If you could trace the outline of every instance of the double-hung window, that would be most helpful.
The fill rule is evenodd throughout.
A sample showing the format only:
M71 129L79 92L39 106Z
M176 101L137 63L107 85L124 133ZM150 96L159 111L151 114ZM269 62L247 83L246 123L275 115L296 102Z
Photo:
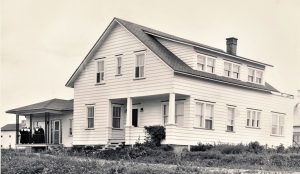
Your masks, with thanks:
M207 58L207 72L212 73L214 73L215 69L215 59L211 58Z
M234 130L234 126L235 112L235 108L233 107L228 107L227 110L227 115L228 113L227 120L227 131L229 132L233 132Z
M258 84L262 84L263 75L263 71L261 70L257 70L252 68L248 68L248 82L256 83Z
M231 77L231 68L232 64L228 62L224 62L224 76L229 77Z
M224 62L224 76L229 77L236 79L239 79L240 73L240 65L234 63L228 62Z
M184 121L184 104L183 102L179 102L175 104L175 122L177 126L182 127L183 127Z
M261 84L262 82L262 76L263 72L258 70L256 70L256 83Z
M198 54L197 57L197 62L196 60L197 66L196 64L196 69L200 71L205 71L211 73L215 73L215 58L213 58L209 56L201 54Z
M87 106L87 114L88 128L94 128L94 106Z
M280 136L284 135L284 121L285 117L284 116L286 115L277 113L272 113L272 127L271 134L274 135L280 135Z
M116 73L116 75L121 75L122 71L122 56L121 58L120 56L116 58L117 62Z
M210 103L196 102L196 111L195 115L194 126L197 127L208 129L213 129L213 112L214 108L213 104Z
M96 82L99 83L104 83L104 77L105 79L104 74L104 60L101 60L97 61L97 72L96 77L97 75Z
M253 83L254 82L254 78L255 70L250 68L248 70L248 82L252 82Z
M247 111L247 118L246 125L247 127L260 128L261 112L262 111L249 109Z
M137 54L136 57L135 73L135 78L143 78L144 76L144 64L145 54Z
M112 124L113 128L121 128L121 106L113 106L113 121L112 119L113 126Z
M206 57L202 55L197 55L197 69L201 71L205 71L205 67Z
M162 109L164 124L165 125L167 125L168 121L168 116L169 108L167 103L165 103L164 105L163 103Z
M232 78L237 79L239 79L240 73L240 66L236 64L233 64L232 77Z

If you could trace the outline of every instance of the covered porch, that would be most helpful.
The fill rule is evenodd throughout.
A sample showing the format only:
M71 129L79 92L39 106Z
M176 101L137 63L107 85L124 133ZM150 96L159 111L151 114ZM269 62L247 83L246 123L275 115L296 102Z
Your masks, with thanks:
M37 103L30 105L6 111L8 113L15 114L16 118L16 148L20 147L41 148L47 148L50 146L57 146L66 144L68 140L64 138L64 134L69 134L70 139L72 135L73 100L50 99L46 101ZM19 127L19 122L20 116L25 116L26 120L26 127ZM73 143L71 138L71 140L69 140L69 144Z
M190 96L181 94L169 93L165 94L154 95L148 96L138 96L123 98L115 98L109 100L110 106L109 105L110 111L109 125L108 132L109 142L125 142L126 145L131 145L137 142L144 142L146 135L144 126L159 125L165 126L167 135L169 127L184 126L184 118L185 112L189 111L189 104ZM165 142L166 144L168 140L166 138Z

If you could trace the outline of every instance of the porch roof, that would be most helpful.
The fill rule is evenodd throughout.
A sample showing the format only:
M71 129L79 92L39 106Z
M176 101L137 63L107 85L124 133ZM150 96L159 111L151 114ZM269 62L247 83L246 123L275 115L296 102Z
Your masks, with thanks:
M54 98L54 99L49 100L33 104L17 108L6 111L6 113L9 113L23 115L35 114L42 113L46 113L61 114L66 111L73 111L73 98L72 100L68 100L58 99Z

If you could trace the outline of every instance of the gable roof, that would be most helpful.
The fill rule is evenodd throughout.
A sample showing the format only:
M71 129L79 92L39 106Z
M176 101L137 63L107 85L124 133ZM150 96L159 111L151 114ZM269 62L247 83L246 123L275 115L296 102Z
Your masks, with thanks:
M231 85L244 87L246 88L269 92L272 91L279 92L276 89L267 83L265 85L261 85L242 81L209 73L196 70L193 69L184 62L164 46L155 38L159 37L168 38L174 40L190 44L198 48L202 48L206 49L223 54L228 56L228 54L221 50L216 48L184 39L168 34L143 26L130 22L118 18L114 18L108 27L99 39L95 45L106 38L102 36L107 32L108 28L112 28L111 26L114 21L120 24L124 27L146 46L154 53L164 61L167 65L173 69L175 73L185 75L196 77L207 80L229 84ZM80 72L79 70L83 68L82 66L87 63L92 54L91 53L95 46L94 46L69 80L65 86L74 87L74 83L76 79ZM266 66L267 64L250 60L245 58L240 57L245 61L249 61L253 63L257 63L261 65ZM239 55L234 57L239 59Z
M58 99L54 98L54 99L49 100L33 104L17 108L6 111L6 113L10 113L24 115L28 114L41 113L49 112L50 113L57 113L59 114L65 111L72 111L73 109L73 100L68 100Z
M16 131L16 124L8 124L6 125L2 127L1 126L1 131ZM23 125L19 124L19 128L21 128L21 126Z

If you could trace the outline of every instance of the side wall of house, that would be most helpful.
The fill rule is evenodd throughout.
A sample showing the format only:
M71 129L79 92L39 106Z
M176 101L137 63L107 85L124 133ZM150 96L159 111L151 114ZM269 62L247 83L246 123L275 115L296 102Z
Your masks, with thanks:
M251 141L258 141L262 144L277 145L281 143L285 145L292 145L292 133L293 113L293 99L289 99L271 94L224 85L201 80L195 78L178 75L175 75L174 88L175 93L185 94L190 96L189 106L188 106L189 113L185 115L184 122L185 127L180 128L176 127L169 129L169 135L172 140L168 143L181 144L197 144L198 142L209 143L216 143L220 142L231 143L247 143ZM212 102L214 102L214 109L213 130L210 130L194 128L195 106L197 100L202 100ZM275 112L285 113L284 136L271 136L272 120L272 111ZM246 127L247 113L247 108L251 108L261 110L261 128L250 128ZM234 122L235 128L235 132L226 132L227 120L227 105L232 105L236 106L236 114Z
M16 131L1 131L1 148L7 149L11 148L15 148L16 138Z
M73 143L74 145L91 144L106 144L112 133L111 117L109 99L116 99L120 98L125 99L128 97L134 97L160 94L165 93L170 93L172 84L173 71L159 58L155 54L149 50L138 40L122 26L117 24L113 29L102 45L97 50L95 54L77 79L74 85L74 130ZM134 80L135 59L136 51L145 50L145 79ZM96 64L99 59L96 58L102 58L101 60L104 60L105 68L105 84L101 85L96 84ZM87 114L86 105L93 104L95 108L94 129L87 129ZM121 54L122 60L122 75L116 77L116 66L117 60L115 56Z

